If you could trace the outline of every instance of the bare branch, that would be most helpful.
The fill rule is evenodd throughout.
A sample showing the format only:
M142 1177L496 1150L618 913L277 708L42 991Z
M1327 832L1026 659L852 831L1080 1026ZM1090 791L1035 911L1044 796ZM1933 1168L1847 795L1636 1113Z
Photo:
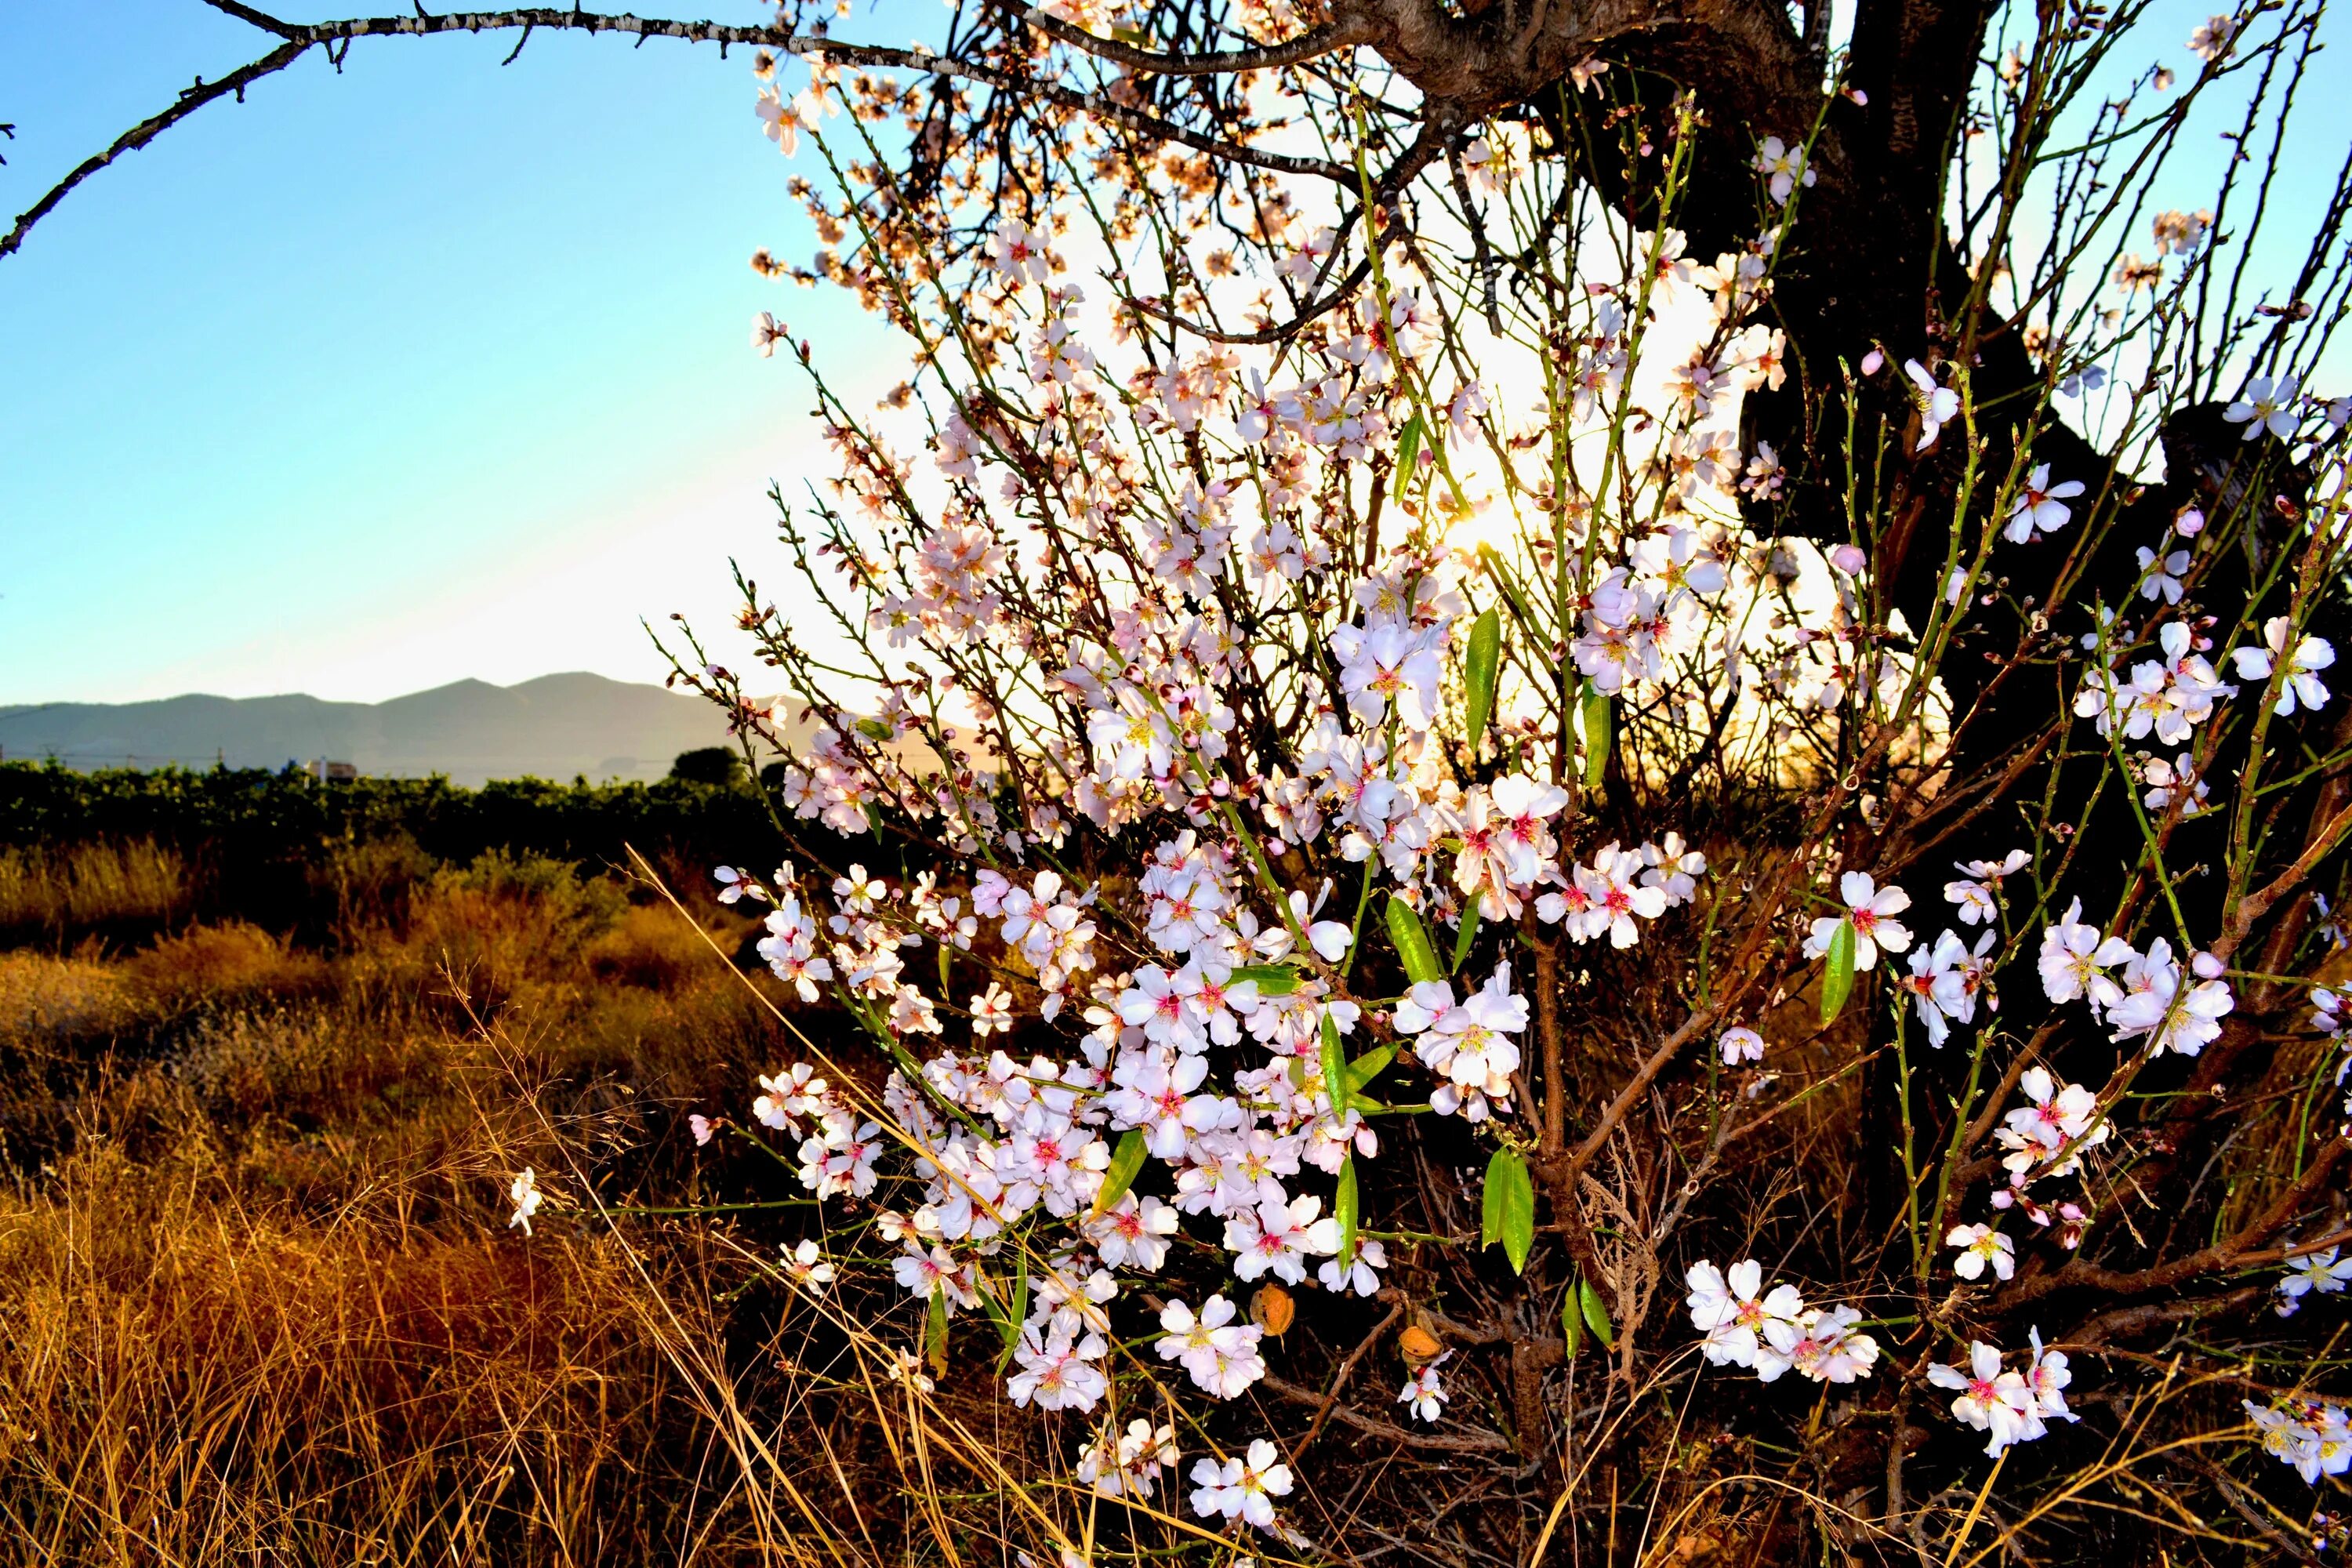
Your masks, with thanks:
M1278 68L1299 63L1371 41L1374 30L1360 16L1332 21L1288 41L1250 49L1192 55L1161 53L1100 37L1034 7L1023 11L1023 20L1034 29L1090 55L1139 72L1166 76L1198 77Z
M0 238L0 258L17 251L29 229L60 204L80 184L124 154L145 146L160 133L218 98L234 94L241 98L244 89L254 81L287 68L313 46L309 40L291 40L214 83L199 83L183 91L174 105L131 128L104 151L85 160L17 219L6 236Z
M2346 806L2313 831L2304 853L2270 883L2245 897L2231 912L2228 928L2212 950L2225 961L2275 903L2300 887L2319 862L2334 852L2352 832L2352 806Z
M206 0L216 9L287 40L270 53L222 79L187 90L172 108L133 128L103 153L87 160L24 216L0 244L0 258L19 249L27 232L83 181L209 102L284 68L312 47L374 37L427 37L444 34L543 28L764 47L843 64L906 70L972 81L998 90L1026 95L1070 110L1116 123L1151 139L1182 145L1220 159L1276 172L1353 184L1354 172L1328 159L1270 152L1179 124L1094 92L1084 92L988 65L917 49L852 44L778 28L540 7L290 23L232 0Z
M211 7L256 27L277 35L293 41L299 29L297 25L289 24L236 0L204 0Z
M1359 259L1336 287L1301 309L1286 321L1249 331L1230 331L1185 317L1161 301L1138 297L1127 301L1136 311L1162 321L1205 341L1234 345L1265 345L1286 341L1326 314L1353 300L1370 269L1370 256Z
M2076 1260L2051 1273L2021 1279L1995 1299L1995 1309L2009 1314L2053 1292L2069 1289L2095 1289L2110 1296L2124 1297L2168 1288L2206 1274L2275 1264L2311 1248L2294 1246L2264 1250L2261 1245L2291 1222L2305 1204L2325 1190L2337 1164L2351 1145L2340 1136L2323 1145L2301 1177L2250 1224L2231 1237L2170 1261L2133 1271L2109 1269Z
M1423 1450L1459 1452L1510 1452L1512 1444L1499 1434L1475 1430L1466 1435L1416 1433L1366 1415L1344 1404L1330 1405L1330 1418L1355 1430L1403 1446ZM1326 1401L1322 1393L1268 1373L1261 1378L1260 1386L1289 1402L1321 1408Z

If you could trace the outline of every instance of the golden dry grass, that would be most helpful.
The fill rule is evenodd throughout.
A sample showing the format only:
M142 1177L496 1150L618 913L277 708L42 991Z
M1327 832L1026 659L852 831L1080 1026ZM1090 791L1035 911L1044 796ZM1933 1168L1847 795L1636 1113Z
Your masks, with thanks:
M0 849L0 937L26 942L44 934L118 925L169 923L184 917L192 903L192 886L184 861L178 854L146 840L124 844L89 843L53 850L37 847Z
M0 1464L11 1532L52 1562L476 1561L515 1553L545 1562L597 1562L664 1412L666 1370L635 1329L634 1278L596 1245L513 1246L488 1236L438 1236L361 1209L320 1219L231 1203L201 1167L161 1173L103 1147L60 1170L52 1193L0 1204L0 1291L8 1366Z
M530 1239L507 1227L502 1188L516 1167L571 1168L617 1189L643 1180L648 1101L736 1083L764 1038L751 999L674 914L630 908L621 889L548 863L495 859L408 878L394 899L358 877L324 952L236 921L190 927L130 953L0 952L0 1562L95 1563L729 1562L759 1559L765 1528L713 1440L709 1397L680 1380L689 1350L723 1379L723 1326L650 1233L628 1241L595 1224L543 1224ZM103 868L166 864L134 854L10 858L7 911L87 910Z

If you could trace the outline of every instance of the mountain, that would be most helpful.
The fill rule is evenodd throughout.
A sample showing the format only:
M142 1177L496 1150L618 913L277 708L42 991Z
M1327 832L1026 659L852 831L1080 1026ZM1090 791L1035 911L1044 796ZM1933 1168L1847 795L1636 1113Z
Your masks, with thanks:
M273 768L319 758L352 762L362 774L446 774L461 785L514 777L649 780L665 775L677 752L728 742L719 711L702 699L586 673L566 672L502 688L472 679L378 703L333 702L299 694L240 700L197 694L130 704L59 703L0 707L0 758L37 760L51 756L75 768L226 764Z

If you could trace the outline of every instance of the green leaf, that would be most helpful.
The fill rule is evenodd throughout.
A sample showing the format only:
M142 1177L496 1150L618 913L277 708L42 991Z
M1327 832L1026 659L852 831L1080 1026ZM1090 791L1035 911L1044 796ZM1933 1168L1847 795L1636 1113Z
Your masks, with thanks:
M1583 783L1587 794L1599 789L1602 781L1612 740L1612 717L1609 695L1588 679L1580 700L1586 747Z
M881 720L871 718L862 718L856 721L854 727L866 737L876 742L886 742L891 739L893 732L891 727Z
M1427 932L1416 910L1392 892L1386 900L1385 921L1393 944L1397 949L1409 981L1418 984L1444 978Z
M1480 922L1480 910L1477 903L1474 900L1466 908L1461 917L1452 959L1452 973L1459 973L1469 954L1478 931Z
M1581 1278L1564 1294L1560 1319L1562 1334L1565 1342L1564 1360L1573 1361L1580 1352L1585 1331L1580 1308Z
M1337 1027L1328 1011L1321 1020L1320 1064L1325 1089L1330 1100L1333 1116L1337 1119L1344 1117L1349 1097L1348 1064Z
M1491 606L1478 616L1470 633L1465 668L1465 679L1467 705L1465 740L1474 751L1485 731L1493 710L1501 652L1501 624L1498 611Z
M1533 1242L1533 1194L1530 1175L1518 1154L1506 1148L1497 1150L1488 1166L1483 1195L1482 1215L1482 1247L1501 1241L1516 1272L1523 1272Z
M1364 1103L1355 1093L1379 1074L1396 1056L1396 1047L1381 1047L1370 1051L1349 1062L1347 1068L1347 1079L1351 1104L1360 1106Z
M1028 1279L1024 1270L1020 1280L1020 1296L1012 1310L1000 1303L992 1292L985 1289L981 1291L982 1305L1000 1336L1001 1349L995 1368L1000 1374L1017 1346L1025 1314L1025 1300Z
M950 945L943 941L938 945L937 953L939 977L943 996L950 984Z
M1827 957L1828 965L1821 994L1821 1019L1825 1024L1836 1018L1851 994L1855 978L1855 930L1849 917L1840 921L1828 947Z
M1098 1216L1118 1204L1131 1187L1148 1155L1148 1141L1141 1129L1131 1129L1123 1135L1113 1152L1093 1213Z
M1591 1282L1580 1274L1577 1282L1577 1302L1581 1318L1603 1349L1613 1349L1613 1326L1601 1297Z
M931 1298L928 1337L929 1364L935 1375L945 1374L949 1321L946 1289L942 1287L936 1289Z
M1297 990L1298 983L1297 970L1286 964L1243 965L1233 970L1230 978L1233 983L1249 982L1255 984L1262 996L1280 996L1289 994Z
M1417 409L1409 418L1401 435L1398 451L1393 489L1394 498L1402 502L1417 470L1417 462L1423 434L1422 418Z
M1335 1215L1339 1234L1338 1263L1343 1272L1352 1267L1356 1257L1360 1199L1356 1169L1351 1153L1343 1162L1339 1177L1335 1203Z

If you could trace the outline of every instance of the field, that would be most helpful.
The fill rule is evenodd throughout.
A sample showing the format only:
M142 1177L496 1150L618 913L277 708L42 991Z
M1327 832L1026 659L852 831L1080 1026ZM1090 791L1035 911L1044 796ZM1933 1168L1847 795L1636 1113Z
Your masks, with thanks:
M825 1564L1037 1563L1064 1518L1106 1552L1223 1563L1166 1507L1110 1510L1075 1468L1083 1413L1008 1406L995 1335L982 1314L933 1319L890 1277L883 1207L813 1206L782 1138L739 1136L757 1076L821 1055L838 1077L882 1077L845 1010L794 1002L750 950L761 925L714 898L710 868L773 840L754 794L732 784L332 787L278 774L97 775L0 767L0 1564ZM1527 1560L1472 1504L1543 1500L1539 1468L1506 1462L1507 1433L1540 1425L1517 1354L1455 1361L1450 1424L1417 1431L1392 1415L1403 1316L1432 1286L1432 1250L1476 1233L1474 1202L1442 1127L1421 1131L1400 1186L1417 1223L1392 1233L1395 1288L1376 1300L1245 1298L1272 1337L1264 1379L1226 1434L1276 1429L1333 1479L1288 1501L1314 1542L1405 1542L1397 1560L1507 1566ZM2301 1385L2338 1363L2341 1326L2319 1307L2287 1324L2268 1310L2269 1269L2222 1283L2236 1344L2105 1342L2151 1312L2125 1307L2078 1331L2080 1425L2006 1466L2021 1496L2117 1562L2243 1562L2302 1527L2254 1485L2299 1503L2302 1483L2250 1444L2237 1418L2244 1392ZM1778 1562L1809 1527L1857 1563L1885 1543L1837 1534L1849 1499L1888 1468L1885 1437L1858 1403L1818 1401L1800 1429L1803 1493L1766 1480L1789 1452L1781 1415L1716 1383L1692 1429L1642 1428L1593 1445L1557 1563ZM1862 1025L1817 1026L1817 996L1798 992L1766 1019L1784 1070L1821 1085L1758 1116L1710 1201L1797 1219L1805 1245L1836 1248L1857 1234L1865 1106L1848 1086ZM2296 1093L2263 1096L2215 1166L2228 1204L2263 1205L2303 1168L2302 1112L2336 1047L2298 1037L2279 1068ZM1974 1433L1928 1426L1941 1398L1897 1415L1913 1475L1981 1474ZM1653 1276L1645 1391L1699 1372L1668 1279ZM1908 1555L1935 1562L1937 1531L1987 1506L1974 1481L1923 1491ZM1634 1340L1560 1369L1580 1414L1606 1413ZM844 1276L822 1293L789 1288L776 1249L818 1232ZM2160 1492L2196 1539L2190 1552L2151 1555L2131 1511ZM509 1184L530 1169L546 1200L520 1226ZM1434 1314L1424 1319L1475 1352L1497 1336Z
M64 777L16 768L4 782L15 846L0 849L0 1535L10 1561L100 1563L730 1561L775 1533L710 1418L728 1397L728 1312L698 1282L716 1278L656 1215L581 1225L568 1205L690 1203L730 1175L721 1149L695 1150L684 1111L735 1102L770 1050L772 1020L724 960L751 928L712 906L703 931L614 863L633 830L666 879L707 887L688 844L735 823L748 798L723 790L532 791L500 801L416 785L340 796L272 775ZM554 1195L531 1237L509 1226L508 1182L534 1164Z

